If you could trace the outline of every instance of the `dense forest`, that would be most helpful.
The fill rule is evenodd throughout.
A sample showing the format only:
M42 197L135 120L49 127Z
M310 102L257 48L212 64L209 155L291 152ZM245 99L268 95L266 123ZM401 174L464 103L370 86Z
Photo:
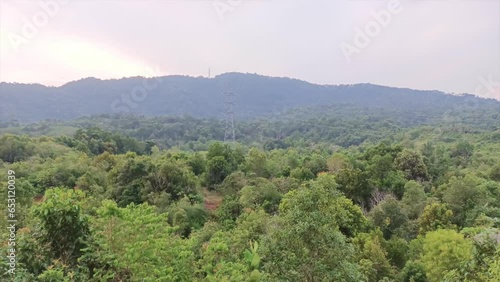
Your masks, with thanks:
M224 142L224 123L216 117L170 116L144 116L129 114L105 114L70 120L47 120L29 124L4 119L0 127L0 192L7 196L10 179L15 181L16 220L16 276L10 276L8 259L0 265L1 281L123 281L411 281L500 281L500 130L498 102L473 98L448 109L441 105L412 109L410 105L390 108L383 100L376 108L355 104L294 109L264 118L239 119L236 124L236 142ZM9 254L9 233L1 232L2 254ZM8 230L9 222L1 220L0 229ZM0 207L8 211L6 199Z
M500 102L490 99L481 99L471 95L452 95L437 91L426 91L389 87L370 84L338 85L318 85L295 79L263 76L255 74L225 73L212 78L183 76L178 75L149 78L137 77L109 80L90 78L73 81L59 87L49 87L38 84L0 83L0 121L17 120L21 122L37 122L47 119L65 120L96 114L132 114L149 116L168 115L174 116L189 115L199 118L220 118L224 108L224 97L221 93L229 90L235 94L234 100L235 104L234 108L238 118L251 119L265 116L266 118L287 112L298 107L326 105L334 106L347 105L362 108L374 108L392 111L396 109L403 111L443 113L449 110L460 110L464 108L487 109L500 109Z

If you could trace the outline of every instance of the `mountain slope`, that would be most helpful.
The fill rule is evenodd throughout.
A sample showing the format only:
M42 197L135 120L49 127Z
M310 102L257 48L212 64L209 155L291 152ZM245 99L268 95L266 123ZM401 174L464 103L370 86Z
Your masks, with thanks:
M103 80L88 78L68 83L59 87L48 87L37 84L0 83L0 121L16 119L25 123L47 119L70 119L94 114L113 113L132 113L150 116L161 115L177 115L186 114L199 117L221 117L224 110L224 97L221 93L226 89L235 93L235 110L237 118L252 118L280 113L297 107L308 106L348 104L359 107L373 107L394 110L405 110L419 112L443 112L454 109L470 108L474 109L495 108L500 109L500 102L477 98L471 95L456 96L437 91L424 91L387 87L369 84L343 85L317 85L294 79L269 77L252 74L228 73L210 79L202 77L172 76L153 78L132 77L115 80Z

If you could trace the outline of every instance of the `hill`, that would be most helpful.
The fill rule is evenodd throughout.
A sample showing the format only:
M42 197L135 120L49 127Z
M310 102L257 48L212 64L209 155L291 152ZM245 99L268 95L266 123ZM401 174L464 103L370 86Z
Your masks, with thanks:
M223 91L229 90L235 93L235 106L236 118L245 119L280 114L299 107L310 106L347 105L356 107L419 112L443 113L450 110L471 109L500 109L500 102L489 99L483 99L470 95L452 95L437 91L426 91L389 87L370 84L340 85L318 85L294 79L261 76L254 74L228 73L211 78L180 76L168 76L153 78L134 77L110 80L102 80L94 78L88 78L68 83L59 87L49 87L37 84L0 83L0 121L17 120L23 122L34 122L47 119L60 119L64 120L97 114L129 113L149 116L166 115L190 115L196 117L221 117L224 110L224 102Z

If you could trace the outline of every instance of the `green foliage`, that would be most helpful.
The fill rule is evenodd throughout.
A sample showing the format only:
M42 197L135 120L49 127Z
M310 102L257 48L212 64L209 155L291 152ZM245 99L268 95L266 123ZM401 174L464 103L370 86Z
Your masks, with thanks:
M461 141L453 148L451 152L451 156L458 159L458 164L462 165L463 166L467 166L472 156L474 151L474 147L467 141Z
M401 280L404 282L426 282L428 281L424 266L421 263L417 262L411 261L407 263L402 271L401 276Z
M388 196L376 206L374 208L370 213L370 216L373 220L374 224L382 230L384 238L387 239L391 238L396 232L406 224L407 224L409 219L400 202L398 202L394 197Z
M321 155L317 153L313 153L312 155L308 156L305 157L303 161L304 163L303 167L304 166L305 168L310 170L313 176L315 176L321 172L324 172L328 170L326 158L325 158Z
M28 136L20 136L7 134L0 137L0 144L2 144L0 147L0 160L5 162L12 163L18 161L22 161L33 155L35 147L33 143Z
M499 233L498 229L488 229L478 228L478 233L471 237L473 240L472 259L463 263L459 269L449 274L450 278L457 280L468 281L489 281L488 273L496 258L497 260L496 253L498 246L498 242L496 238ZM467 237L471 236L465 230L462 230L462 234Z
M376 155L369 160L369 164L367 169L372 178L379 187L385 186L384 180L386 179L391 171L394 170L394 158L389 154L383 155L385 156Z
M312 171L308 168L302 167L298 167L290 171L290 177L294 178L301 181L305 181L313 179L315 176Z
M214 232L209 241L204 243L201 252L201 256L197 263L200 270L198 275L200 279L207 281L257 281L262 275L259 270L260 268L260 253L258 245L255 242L265 231L265 229L268 224L268 216L262 211L243 213L238 219L234 229L227 231L218 231ZM254 242L250 244L250 250L248 250L249 242ZM200 238L196 236L195 239Z
M230 165L224 157L220 156L215 156L208 161L207 183L211 186L213 190L214 185L222 183L227 176L232 172Z
M489 203L492 197L487 189L481 185L482 183L481 179L468 175L464 177L452 177L447 184L443 185L442 190L444 190L443 195L443 202L447 204L453 212L454 216L454 223L460 226L463 226L468 213L472 211L476 207L480 207Z
M452 223L453 212L444 204L433 202L426 206L422 214L419 219L419 233L422 234L440 229L447 228L453 228L454 226Z
M500 181L500 164L498 164L493 167L492 167L490 172L489 175L490 178L495 181Z
M208 217L207 213L203 206L199 204L195 204L191 203L187 197L175 203L170 206L168 210L169 215L169 222L173 226L179 227L176 232L185 238L189 236L192 231L202 228L206 221Z
M225 195L236 195L242 188L248 184L249 180L249 179L243 172L239 171L231 174L227 177L224 180L218 187L217 185L217 191L220 192Z
M132 203L138 204L142 203L142 198L141 191L144 187L148 175L152 165L149 159L138 156L134 153L127 153L124 160L117 164L110 173L111 182L115 189L112 191L113 197L122 208Z
M139 154L143 153L146 146L138 142L134 139L117 133L112 134L96 127L89 127L89 128L77 130L73 137L74 138L64 137L60 137L56 138L57 141L68 146L93 155L99 155L105 152L123 154L130 151ZM151 149L151 144L147 147ZM150 151L148 148L148 154Z
M423 146L422 151L424 162L428 169L430 175L433 180L441 185L442 178L450 168L451 164L451 160L449 155L449 151L442 145L438 145L431 141L427 141Z
M408 215L409 219L414 220L418 218L423 211L426 205L427 201L427 195L426 195L423 187L418 183L414 181L409 181L404 188L405 191L402 199L402 203L405 210Z
M356 204L367 206L372 194L373 188L369 185L369 181L367 173L357 168L348 167L348 168L341 169L335 177L336 181L338 184L338 189L344 193L347 197L353 200Z
M405 239L394 237L385 242L385 248L387 252L387 256L390 261L392 265L399 269L403 268L408 260L409 256L409 247L408 243Z
M97 216L91 220L92 237L89 243L89 247L84 250L84 255L80 260L82 264L86 266L87 274L92 281L100 281L110 279L116 280L172 281L192 281L193 277L192 267L194 263L194 255L190 248L189 242L175 234L175 229L167 224L168 214L157 214L154 208L146 204L136 205L130 205L125 208L118 207L116 203L106 200L97 211Z
M488 268L485 275L484 280L490 282L499 281L500 277L500 248L497 247L497 251L493 257L489 259L489 263Z
M270 175L267 169L267 157L266 153L262 151L255 148L251 148L248 152L245 162L245 171L254 175L258 177L264 177L266 178L270 176Z
M245 253L244 253L246 261L250 264L251 268L254 269L258 268L261 259L257 252L258 248L258 243L256 242L254 242L250 244L251 246L251 250L245 250Z
M356 247L356 253L363 273L367 280L368 281L380 281L385 278L393 278L395 274L394 270L389 261L386 250L383 248L382 243L383 239L381 234L378 232L374 232L371 234L360 234L353 240Z
M25 270L26 274L30 274L34 276L37 276L47 269L51 264L54 257L49 245L42 242L46 237L40 231L40 227L29 228L28 226L17 231L17 240L16 246L19 254L18 261L20 268Z
M226 196L223 200L221 204L217 209L215 214L217 218L220 223L227 227L234 227L236 219L242 214L243 208L237 196Z
M40 243L48 245L54 258L60 259L63 264L74 265L81 254L81 250L86 246L84 241L89 234L89 219L83 210L83 205L84 193L78 190L75 191L66 189L57 188L47 190L42 203L34 207L33 214L40 222L41 232Z
M348 166L348 160L347 156L344 155L339 153L336 153L327 159L327 167L329 172L332 173L336 174L337 173Z
M405 149L397 155L396 159L394 160L396 168L404 172L407 179L412 180L421 181L425 181L430 179L427 168L423 160L422 155L414 151L409 150Z
M38 172L33 180L33 181L38 193L43 193L44 190L48 188L59 187L64 187L73 188L77 186L78 179L84 175L89 170L88 165L88 159L86 155L79 153L72 152L68 154L49 161L45 166L45 169Z
M382 188L383 187L382 191L393 194L397 199L401 199L406 191L405 188L406 183L408 182L403 172L399 170L395 171L391 171L386 175L388 176L384 179Z
M240 195L239 202L243 208L255 208L260 206L264 208L265 211L269 213L273 213L277 212L278 208L281 198L281 194L277 190L276 186L265 179L263 179L254 185L246 186L241 189L239 193Z
M278 177L280 178L275 178L271 179L271 182L275 185L277 189L280 193L285 194L290 191L293 190L298 189L300 185L300 181L296 179L288 177Z
M204 156L199 153L194 153L196 154L191 155L188 160L188 164L195 175L199 175L203 174L206 170L206 161L204 157Z
M142 197L146 199L151 203L155 204L155 199L158 194L165 193L168 198L172 201L176 201L184 197L187 197L194 202L197 198L197 182L193 173L185 162L181 160L170 159L161 159L150 168L148 176L146 177L148 185L141 192Z
M472 259L472 242L453 230L442 229L427 233L423 241L423 253L420 261L425 270L429 281L442 281L448 272L458 269L460 265Z
M71 122L74 136L31 137L7 134L0 136L0 170L16 170L16 212L18 223L16 247L18 252L17 281L374 281L499 281L498 233L500 213L499 150L500 134L492 112L476 112L485 118L484 125L472 119L450 125L446 120L406 113L378 113L372 110L335 113L324 107L321 119L312 119L309 111L297 111L275 119L238 121L237 133L240 144L215 142L223 137L219 121L182 117L163 117L107 116L85 118ZM34 136L50 132L51 121L26 126L24 130ZM426 120L441 127L419 126L415 119ZM0 180L0 192L7 194L7 181ZM4 274L8 266L2 262L0 270ZM467 117L466 113L455 112L456 117ZM6 221L0 221L0 228L6 228ZM4 244L0 248L3 253L8 246Z
M280 216L274 219L269 235L265 237L263 244L266 249L262 252L265 259L264 268L274 281L300 281L327 280L359 281L361 275L354 261L353 248L347 241L342 231L348 236L354 236L362 227L365 220L359 208L355 206L332 187L326 187L320 183L312 182L310 188L302 188L290 192L286 194L280 205Z
M65 277L64 275L64 271L61 269L48 269L38 276L38 281L47 282L52 282L61 281L68 282L70 281L69 278Z

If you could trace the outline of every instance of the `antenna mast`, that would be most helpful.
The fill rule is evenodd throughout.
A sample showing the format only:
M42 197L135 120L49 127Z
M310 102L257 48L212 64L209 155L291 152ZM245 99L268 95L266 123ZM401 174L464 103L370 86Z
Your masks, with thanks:
M225 127L224 142L226 142L230 141L235 142L234 116L234 111L233 109L235 104L234 99L235 94L234 93L229 91L225 91L223 94L225 97L224 103L225 113Z

